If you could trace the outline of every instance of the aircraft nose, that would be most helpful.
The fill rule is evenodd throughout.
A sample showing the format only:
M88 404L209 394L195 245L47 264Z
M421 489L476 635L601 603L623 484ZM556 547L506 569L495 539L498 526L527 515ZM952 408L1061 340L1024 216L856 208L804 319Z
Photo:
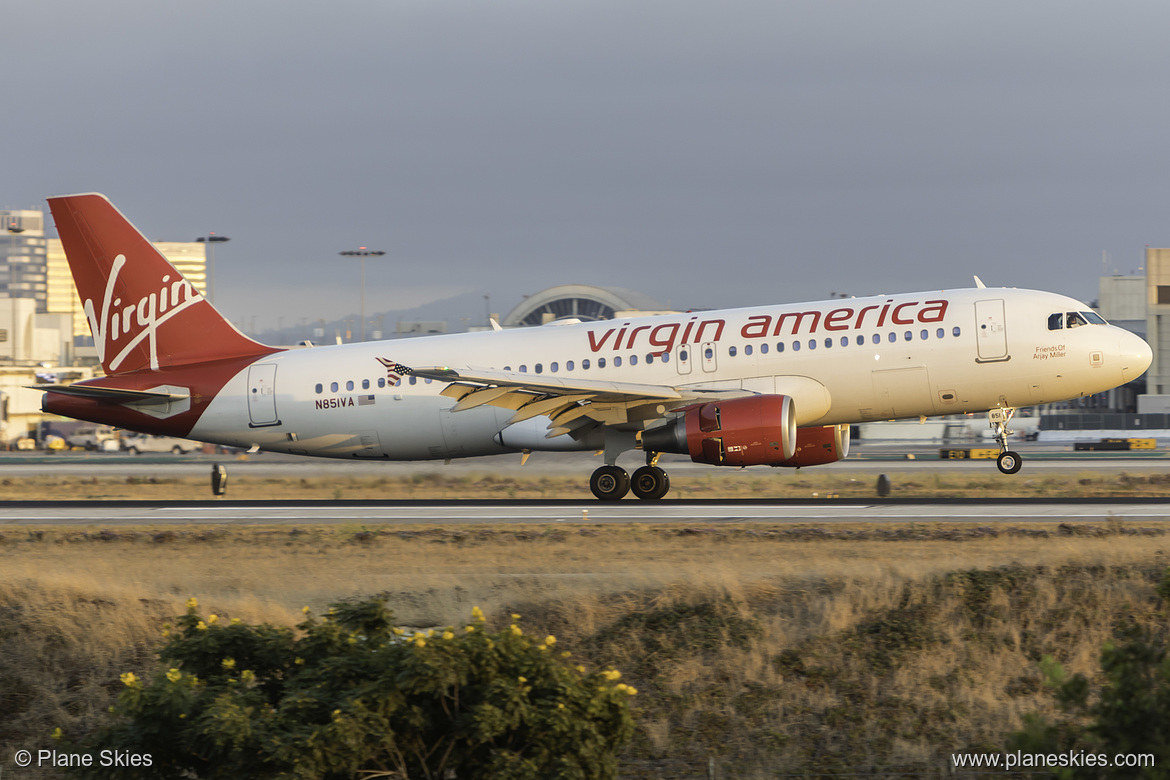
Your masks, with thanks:
M1146 341L1134 334L1126 332L1122 336L1119 347L1123 380L1128 382L1138 378L1148 369L1152 362L1152 349Z

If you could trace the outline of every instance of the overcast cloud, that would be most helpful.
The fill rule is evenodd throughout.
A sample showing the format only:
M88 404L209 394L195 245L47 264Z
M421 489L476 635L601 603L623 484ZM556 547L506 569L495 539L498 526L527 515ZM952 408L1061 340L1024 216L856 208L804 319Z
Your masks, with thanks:
M363 245L388 252L368 265L368 313L469 292L487 294L501 313L542 287L574 282L633 288L681 308L744 305L970 285L973 272L991 286L1036 287L1092 300L1106 251L1108 272L1137 270L1146 245L1170 246L1169 3L1070 0L952 2L627 0L616 2L202 0L198 3L44 1L10 4L0 19L0 72L5 82L0 207L42 207L45 195L100 190L155 240L190 240L211 230L233 238L217 254L217 305L236 321L337 317L357 309L357 264L336 254Z

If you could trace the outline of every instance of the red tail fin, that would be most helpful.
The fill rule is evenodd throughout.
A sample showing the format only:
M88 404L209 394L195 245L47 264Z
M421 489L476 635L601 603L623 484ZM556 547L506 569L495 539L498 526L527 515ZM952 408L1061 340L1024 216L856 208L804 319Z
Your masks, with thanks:
M169 262L105 197L97 193L50 198L48 200L105 373L113 375L240 357L257 357L278 351L247 338L221 316Z

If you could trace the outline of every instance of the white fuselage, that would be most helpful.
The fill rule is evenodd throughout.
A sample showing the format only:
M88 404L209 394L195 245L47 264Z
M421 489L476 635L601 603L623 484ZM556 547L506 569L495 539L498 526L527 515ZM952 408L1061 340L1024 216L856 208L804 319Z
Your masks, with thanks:
M441 395L443 381L412 377L390 382L380 357L403 365L519 372L540 379L558 378L792 396L800 427L980 411L1056 402L1104 391L1139 377L1149 364L1149 347L1132 333L1104 323L1052 329L1052 315L1090 311L1086 305L1055 293L981 288L715 311L342 345L286 351L263 357L233 377L216 396L190 433L191 439L314 456L403 460L444 459L530 449L591 449L600 445L596 438L565 435L544 439L549 419L538 417L506 428L513 411L484 405L454 413L455 400Z

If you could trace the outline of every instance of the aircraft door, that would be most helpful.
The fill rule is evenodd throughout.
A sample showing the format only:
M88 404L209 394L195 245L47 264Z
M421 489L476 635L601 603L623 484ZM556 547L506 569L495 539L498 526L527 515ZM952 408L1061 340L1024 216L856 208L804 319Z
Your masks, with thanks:
M248 409L250 420L250 427L266 427L280 424L277 414L276 406L275 385L276 364L270 363L250 366L248 373Z
M716 345L714 342L705 342L700 347L703 371L708 373L715 372L717 368Z
M1000 299L975 301L977 355L976 363L1005 361L1009 359L1005 322L1004 301Z
M692 368L692 345L684 344L678 348L676 362L677 370L680 375L690 375Z

